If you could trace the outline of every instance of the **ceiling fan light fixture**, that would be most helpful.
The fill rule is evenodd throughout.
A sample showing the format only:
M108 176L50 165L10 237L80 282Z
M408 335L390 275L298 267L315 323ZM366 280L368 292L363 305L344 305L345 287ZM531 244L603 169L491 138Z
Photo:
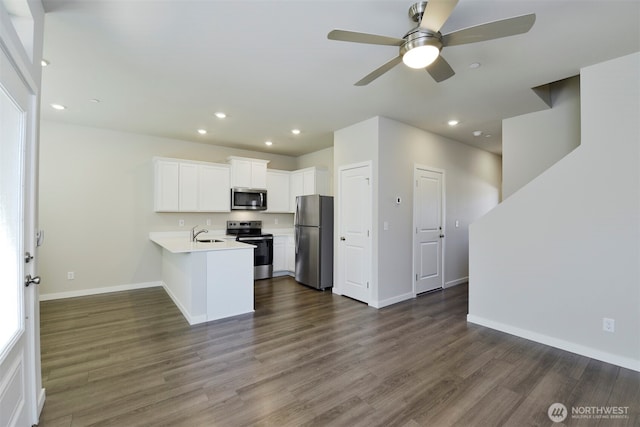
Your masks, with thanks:
M440 50L436 46L427 44L425 45L415 47L405 53L402 58L404 64L411 68L416 69L425 68L434 62L439 55Z

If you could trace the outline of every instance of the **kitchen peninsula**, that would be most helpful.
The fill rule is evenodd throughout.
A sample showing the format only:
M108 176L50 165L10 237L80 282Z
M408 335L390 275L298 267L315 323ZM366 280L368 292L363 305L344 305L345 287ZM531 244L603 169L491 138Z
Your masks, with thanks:
M150 234L150 240L162 247L162 279L165 289L191 325L247 313L254 311L253 271L253 245L223 239L213 242L192 242L186 234L156 232Z

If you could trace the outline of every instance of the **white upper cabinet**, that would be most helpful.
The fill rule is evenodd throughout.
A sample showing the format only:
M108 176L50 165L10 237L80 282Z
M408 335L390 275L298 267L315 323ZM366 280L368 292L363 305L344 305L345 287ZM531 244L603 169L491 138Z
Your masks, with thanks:
M227 159L231 166L231 186L233 187L267 189L267 160L230 156Z
M267 213L286 213L290 211L290 189L290 172L286 171L272 170L267 170L266 178L267 178L266 186L267 190Z
M198 211L198 165L193 163L185 163L181 162L179 165L179 211L186 212Z
M230 169L229 165L172 159L156 158L154 162L154 211L159 212L230 212Z
M179 162L168 160L154 160L154 210L157 212L174 212L179 211Z
M328 170L315 167L311 167L291 172L290 177L290 197L289 212L295 212L296 197L302 195L318 194L325 195L329 194Z
M228 165L208 164L198 164L198 210L209 212L230 212L230 169Z

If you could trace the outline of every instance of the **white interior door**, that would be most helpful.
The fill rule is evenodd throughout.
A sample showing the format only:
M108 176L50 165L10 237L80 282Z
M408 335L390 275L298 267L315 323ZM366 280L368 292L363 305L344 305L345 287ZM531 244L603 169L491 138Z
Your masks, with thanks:
M414 260L415 290L416 294L443 287L443 241L444 237L443 210L444 178L443 172L416 168L414 172L415 179L414 202Z
M31 157L34 141L32 132L34 97L22 81L4 52L0 48L0 258L1 262L0 281L0 426L30 426L37 421L35 390L35 379L39 363L35 361L35 318L34 314L35 284L25 289L25 275L34 275L34 259L25 258L26 253L34 254L36 241L25 236L33 236L34 220L34 181L35 173L32 169Z
M370 238L372 209L371 186L371 166L367 164L340 168L339 175L339 180L338 245L338 256L336 260L338 267L338 276L339 292L343 295L368 303L370 298L370 292L369 287L371 275L371 236Z

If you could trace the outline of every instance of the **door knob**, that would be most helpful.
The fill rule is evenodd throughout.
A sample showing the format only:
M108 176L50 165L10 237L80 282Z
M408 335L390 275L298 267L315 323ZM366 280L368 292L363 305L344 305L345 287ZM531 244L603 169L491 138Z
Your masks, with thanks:
M340 239L341 241L345 241L346 240L345 237L341 236Z
M27 287L32 284L38 285L38 283L39 285L41 280L40 276L37 276L33 277L29 274L28 274L25 279L25 286Z
M33 255L30 254L30 252L26 252L25 255L25 263L28 263L34 259Z
M439 234L441 235L438 237L443 238L446 236L444 234Z

